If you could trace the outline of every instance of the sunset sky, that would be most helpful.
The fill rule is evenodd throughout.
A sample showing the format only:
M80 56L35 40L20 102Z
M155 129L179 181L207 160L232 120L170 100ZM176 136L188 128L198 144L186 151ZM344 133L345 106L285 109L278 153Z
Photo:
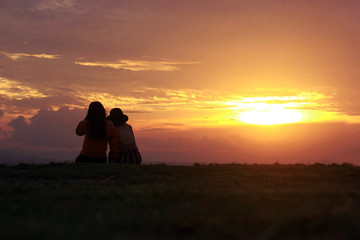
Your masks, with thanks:
M349 162L360 165L360 72L360 0L320 0L308 1L286 0L83 0L1 0L0 5L0 123L0 157L3 162L48 159L72 161L79 152L83 139L75 135L75 127L85 116L87 107L91 101L101 101L109 113L112 107L120 107L130 118L144 162L187 163L229 162L250 163L274 163Z

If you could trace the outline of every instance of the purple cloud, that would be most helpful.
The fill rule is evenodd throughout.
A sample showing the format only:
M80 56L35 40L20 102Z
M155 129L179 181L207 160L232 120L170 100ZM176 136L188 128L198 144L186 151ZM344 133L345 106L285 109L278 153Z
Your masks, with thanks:
M67 107L63 107L56 111L52 110L41 110L34 116L30 118L29 123L26 122L24 117L20 116L9 123L9 126L13 128L11 139L22 146L31 147L42 147L65 148L73 148L79 146L80 149L81 139L75 135L75 129L79 121L83 119L86 113L84 109L75 109L71 110Z

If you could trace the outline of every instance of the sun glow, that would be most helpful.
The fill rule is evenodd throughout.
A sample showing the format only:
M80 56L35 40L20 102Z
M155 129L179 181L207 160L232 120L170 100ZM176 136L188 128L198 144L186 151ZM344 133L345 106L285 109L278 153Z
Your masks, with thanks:
M313 105L317 103L311 103L309 96L302 94L303 95L288 96L253 97L243 98L241 99L227 102L227 105L231 106L231 108L239 113L237 118L240 122L248 124L267 125L285 124L292 123L296 123L301 122L308 121L311 116L303 111L304 106L309 105Z
M255 110L244 112L240 114L239 120L245 123L251 124L268 125L270 125L292 123L300 122L302 118L302 114L299 112L295 110L287 109L278 109L274 108L276 109L264 110Z
M268 96L261 94L257 96L248 96L246 97L236 96L231 100L225 102L225 104L229 110L233 111L236 115L235 119L242 123L248 124L265 125L287 124L292 123L299 123L323 121L327 121L334 120L338 114L330 114L326 110L329 106L327 100L332 97L321 93L298 91L298 94L294 91L285 91L284 89L283 93L288 92L288 95L272 95Z

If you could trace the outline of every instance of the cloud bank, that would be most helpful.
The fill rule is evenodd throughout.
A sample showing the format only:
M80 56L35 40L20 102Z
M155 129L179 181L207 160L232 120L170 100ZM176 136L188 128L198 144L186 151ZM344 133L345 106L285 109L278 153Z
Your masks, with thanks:
M201 62L185 62L163 61L145 61L125 60L118 60L120 61L110 62L80 62L78 61L74 63L82 66L101 67L105 68L122 69L133 71L174 71L179 69L176 65L198 64Z
M18 81L8 79L0 77L0 96L3 96L7 98L13 99L20 100L28 98L43 98L47 96L46 94L42 93L39 91Z
M39 2L36 8L39 10L52 10L54 11L60 9L71 9L76 5L76 1L74 0L43 0Z
M61 55L43 54L45 53L40 54L36 54L22 53L16 53L0 52L0 54L2 54L9 58L13 60L19 60L23 58L29 57L33 58L46 59L58 59L62 57Z
M13 130L11 133L11 138L5 140L19 146L25 146L28 148L34 147L44 149L48 148L53 149L64 149L77 147L80 142L78 138L74 138L76 125L80 120L84 118L86 111L83 109L75 109L71 110L66 107L64 107L57 110L41 110L27 122L23 116L20 116L9 123L9 125Z

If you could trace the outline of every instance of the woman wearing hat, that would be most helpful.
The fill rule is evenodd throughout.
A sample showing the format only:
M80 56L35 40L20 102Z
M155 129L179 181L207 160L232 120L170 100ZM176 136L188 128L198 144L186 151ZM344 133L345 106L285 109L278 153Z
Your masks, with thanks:
M124 114L120 108L115 108L110 111L110 115L107 118L107 120L111 120L113 122L118 134L119 134L118 141L118 148L120 152L119 158L117 152L115 153L110 150L109 157L109 162L124 163L131 163L140 164L142 160L141 156L138 150L135 140L134 134L132 128L132 126L126 123L128 120L128 116ZM114 154L117 157L113 157Z

